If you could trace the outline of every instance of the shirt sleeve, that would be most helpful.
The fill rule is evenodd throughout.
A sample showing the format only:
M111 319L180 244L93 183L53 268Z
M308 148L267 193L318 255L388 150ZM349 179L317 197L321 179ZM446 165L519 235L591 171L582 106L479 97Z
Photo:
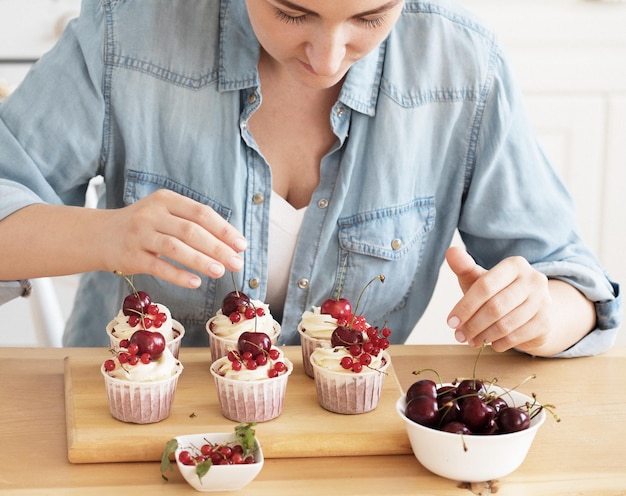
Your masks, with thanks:
M103 58L104 22L96 1L83 1L80 18L70 21L58 43L31 68L23 81L9 97L0 104L0 208L0 220L27 205L38 203L84 205L87 187L91 178L99 174L104 144L104 81Z
M24 297L29 296L32 290L31 284L29 280L22 280L18 281L0 281L0 305L4 304L20 296Z
M516 86L504 55L500 54L483 100L479 106L476 124L470 132L470 143L465 184L465 198L459 222L459 231L470 253L482 267L491 268L506 257L523 256L538 270L548 277L561 279L575 287L595 304L597 327L572 347L555 356L572 357L598 354L608 350L614 343L622 318L622 306L619 285L610 279L594 254L583 240L578 228L573 200L543 151L523 107L521 92Z

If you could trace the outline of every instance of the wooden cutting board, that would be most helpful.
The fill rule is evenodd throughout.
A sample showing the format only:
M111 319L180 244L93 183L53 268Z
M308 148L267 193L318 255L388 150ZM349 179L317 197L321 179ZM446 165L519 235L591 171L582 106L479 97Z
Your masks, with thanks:
M109 356L104 349L86 350L85 354L65 358L65 394L68 452L69 461L73 463L148 461L159 461L167 441L178 435L207 432L231 432L237 424L222 416L212 376L209 371L211 361L209 348L182 348L180 356L184 369L179 381L170 417L158 423L141 425L120 422L110 415L103 378L99 370L100 364ZM392 365L385 380L380 403L374 411L359 415L340 415L329 412L320 407L317 401L314 381L304 374L300 347L282 347L287 356L294 364L294 370L289 379L282 415L273 420L257 424L256 431L266 458L412 454L404 426L395 409L395 403L402 392Z

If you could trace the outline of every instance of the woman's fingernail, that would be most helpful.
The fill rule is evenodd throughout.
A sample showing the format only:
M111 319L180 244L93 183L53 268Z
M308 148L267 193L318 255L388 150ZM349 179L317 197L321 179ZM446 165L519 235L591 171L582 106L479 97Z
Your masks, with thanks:
M196 276L192 276L189 281L189 285L194 288L196 288L200 287L201 283L201 279L200 278Z
M455 316L453 316L448 319L447 324L449 327L454 329L459 326L460 322L459 318Z
M456 331L455 334L455 338L458 342L463 343L464 343L466 339L465 335L461 332L460 331Z
M233 270L240 270L243 266L243 260L238 256L233 256L230 260L230 265Z
M210 274L214 277L220 277L224 274L225 270L224 266L218 263L211 263L208 268Z
M245 238L236 238L233 242L233 248L237 251L239 252L244 251L247 247L247 242Z

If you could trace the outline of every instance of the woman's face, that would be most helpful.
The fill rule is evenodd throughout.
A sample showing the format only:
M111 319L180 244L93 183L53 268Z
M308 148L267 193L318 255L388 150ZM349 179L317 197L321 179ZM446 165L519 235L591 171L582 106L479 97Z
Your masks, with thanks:
M385 39L400 15L405 0L246 0L249 17L258 40L276 68L285 70L298 82L308 87L320 89L329 88L340 82L352 65L367 54Z

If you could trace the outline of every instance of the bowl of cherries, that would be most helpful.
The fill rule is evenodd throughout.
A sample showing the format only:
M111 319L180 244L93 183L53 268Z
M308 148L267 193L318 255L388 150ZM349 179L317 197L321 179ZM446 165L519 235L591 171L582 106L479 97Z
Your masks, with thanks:
M173 455L178 469L185 480L195 489L200 492L237 491L249 484L260 472L264 464L263 453L259 442L255 434L254 423L238 424L233 432L209 433L182 435L168 441L161 460L161 474L164 479L168 480L165 473L173 469L169 458Z
M437 383L429 378L415 381L396 403L397 414L403 419L414 455L425 468L440 476L461 482L472 483L488 482L508 475L517 469L525 459L539 428L545 421L547 411L559 422L558 416L553 412L554 405L540 405L535 395L529 396L517 391L517 386L511 390L500 386L496 382L477 379L477 378L456 379L453 383Z

